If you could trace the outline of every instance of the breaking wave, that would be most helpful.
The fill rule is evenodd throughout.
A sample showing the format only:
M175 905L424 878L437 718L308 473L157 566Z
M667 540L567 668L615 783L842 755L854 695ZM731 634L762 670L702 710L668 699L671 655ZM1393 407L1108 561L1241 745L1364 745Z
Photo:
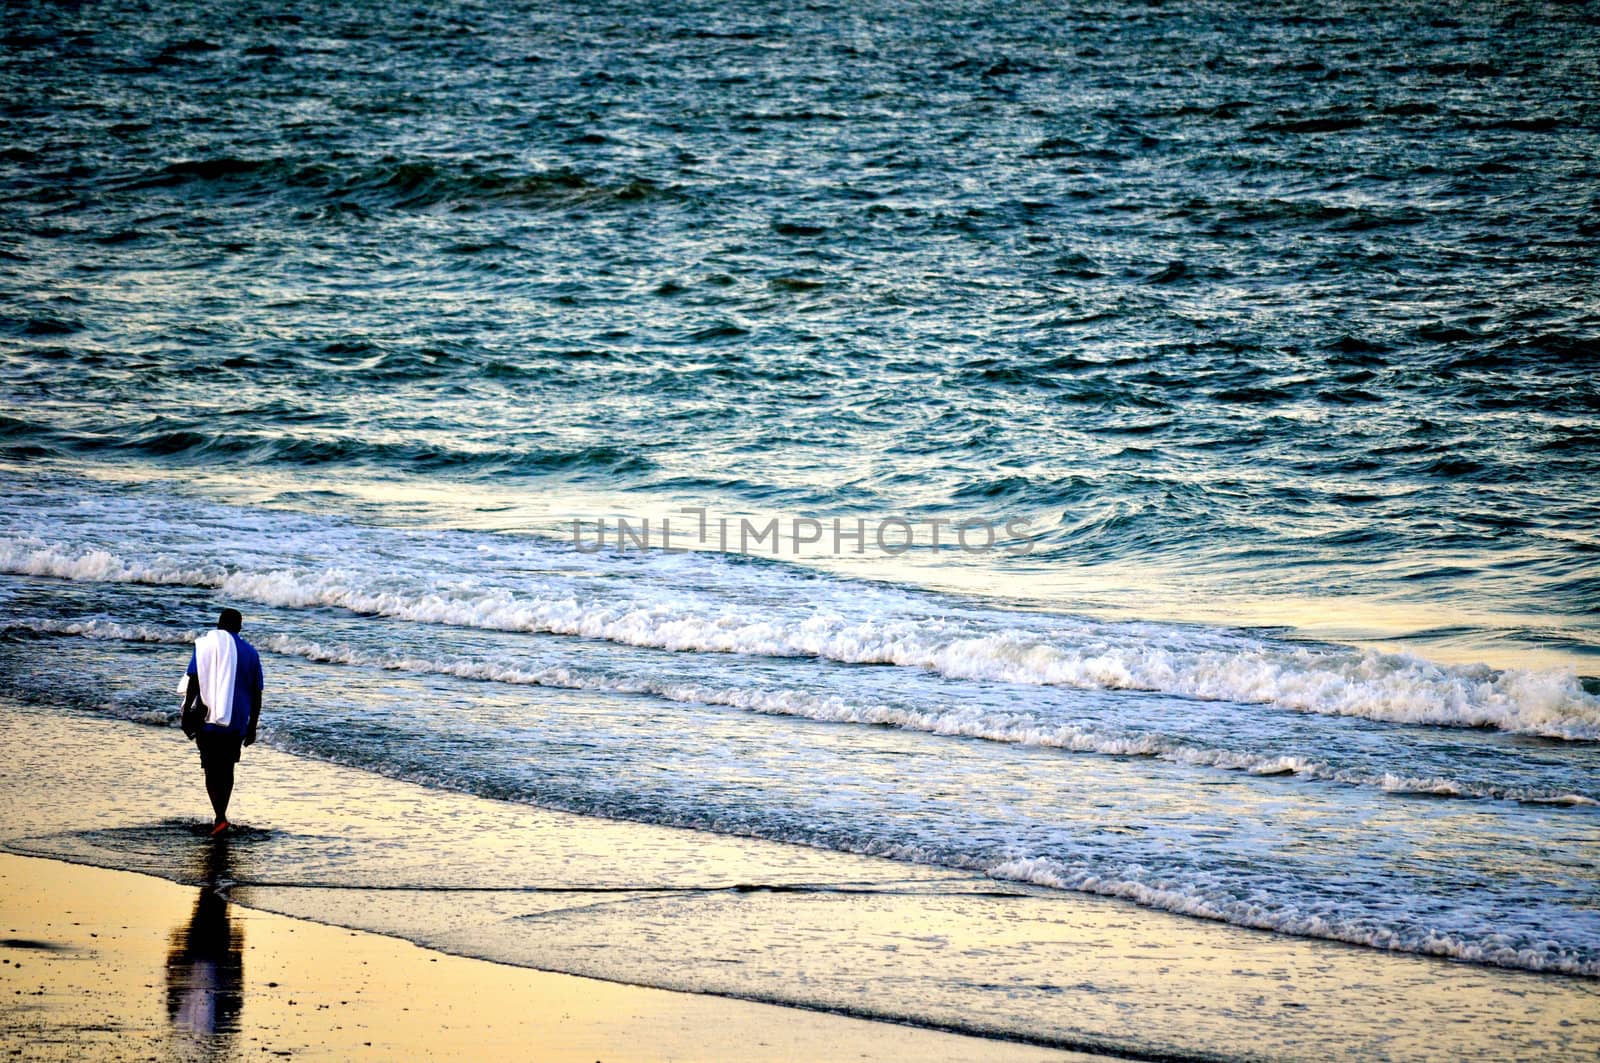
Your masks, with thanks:
M971 708L919 709L887 704L855 704L836 695L819 696L802 691L639 678L564 666L530 668L505 660L452 657L436 658L413 654L372 654L351 647L274 634L256 641L263 650L312 662L451 676L462 679L608 693L649 695L677 702L721 706L774 716L789 716L830 723L891 727L937 735L1057 749L1067 752L1122 757L1146 757L1190 766L1374 787L1393 793L1466 798L1485 798L1567 806L1600 804L1590 795L1528 787L1488 785L1435 776L1422 778L1396 773L1347 770L1305 756L1199 746L1164 736L1108 733L1080 726L1045 722L1022 713L1002 713ZM200 632L101 620L55 621L34 619L6 625L0 633L21 631L124 641L183 645L193 640Z
M819 658L843 663L916 668L954 679L1094 689L1152 691L1191 698L1267 705L1303 713L1357 717L1397 724L1484 728L1572 741L1600 741L1600 697L1586 692L1574 675L1559 672L1442 665L1412 656L1304 644L1152 624L1119 625L991 611L977 618L944 616L930 608L921 615L849 615L848 593L784 617L733 602L682 601L669 590L635 586L630 597L581 596L562 583L518 589L438 584L392 588L393 580L353 568L282 568L256 572L164 559L134 562L99 549L79 550L11 539L0 543L0 572L79 580L211 587L235 599L288 608L327 607L417 623L584 637L639 647L685 652Z

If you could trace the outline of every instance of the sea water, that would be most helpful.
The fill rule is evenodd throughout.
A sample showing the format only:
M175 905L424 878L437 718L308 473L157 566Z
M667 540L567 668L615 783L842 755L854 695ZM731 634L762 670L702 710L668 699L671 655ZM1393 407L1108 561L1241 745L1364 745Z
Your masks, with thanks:
M0 484L0 693L72 712L172 726L186 644L231 603L266 660L268 745L384 776L590 815L788 842L1113 898L1224 923L1530 971L1600 975L1600 738L1595 276L1600 54L1589 7L1184 4L433 5L9 7L0 57L5 145L0 154ZM618 533L652 520L650 548Z

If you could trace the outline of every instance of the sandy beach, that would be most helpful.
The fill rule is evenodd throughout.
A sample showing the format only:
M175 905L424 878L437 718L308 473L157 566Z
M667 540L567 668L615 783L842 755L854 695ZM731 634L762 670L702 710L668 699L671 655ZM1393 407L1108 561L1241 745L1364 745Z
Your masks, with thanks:
M161 1056L190 1043L183 1015L216 1016L232 1028L199 1042L338 1057L372 1046L378 1058L454 1052L573 1059L1049 1058L1050 1050L1119 1045L1145 1058L1588 1059L1600 1043L1600 993L1592 981L1505 971L1250 931L953 872L753 840L594 819L436 791L258 747L241 767L237 830L222 847L197 836L204 800L192 751L174 729L71 716L10 702L0 707L0 781L9 809L5 848L53 860L6 857L3 867L7 1047L30 1058ZM1004 985L1020 1010L1046 994L1061 1000L1053 1022L1032 1028L1039 1047L820 1013L819 1009L981 1033L1009 1016L965 1014L949 988L976 976ZM210 969L235 972L202 1007L184 1000L185 943L210 935Z

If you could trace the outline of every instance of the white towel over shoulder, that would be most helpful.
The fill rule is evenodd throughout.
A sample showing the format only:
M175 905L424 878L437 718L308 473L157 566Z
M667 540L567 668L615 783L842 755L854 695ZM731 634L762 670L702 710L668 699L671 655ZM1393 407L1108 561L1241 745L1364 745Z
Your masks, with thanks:
M195 655L201 698L208 710L206 720L208 724L227 727L231 722L237 661L237 648L234 638L230 633L219 628L209 631L195 641Z

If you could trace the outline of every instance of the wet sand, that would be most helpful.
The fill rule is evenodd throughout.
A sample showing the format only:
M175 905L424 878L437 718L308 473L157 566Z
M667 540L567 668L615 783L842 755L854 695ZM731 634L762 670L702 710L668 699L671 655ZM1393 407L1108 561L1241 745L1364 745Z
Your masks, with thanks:
M255 1058L263 1053L300 1058L396 1059L426 1057L583 1060L679 1060L928 1059L1017 1061L1088 1059L1081 1055L776 1006L636 987L512 967L433 952L396 939L291 919L230 904L209 886L186 887L135 874L0 854L0 1047L25 1059Z

